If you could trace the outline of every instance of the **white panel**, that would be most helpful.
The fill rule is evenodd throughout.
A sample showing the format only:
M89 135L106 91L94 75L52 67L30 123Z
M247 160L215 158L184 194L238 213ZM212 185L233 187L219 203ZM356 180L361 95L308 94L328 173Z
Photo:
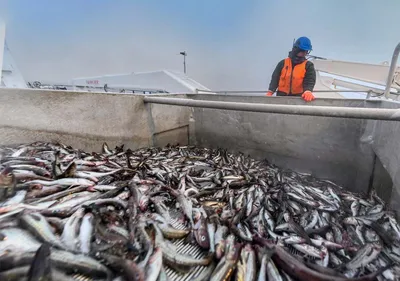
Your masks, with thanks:
M389 66L385 65L370 64L362 63L341 61L331 60L313 60L316 70L332 74L363 81L366 82L382 85L386 85L386 82L389 69ZM396 73L400 73L400 68L397 66ZM392 85L395 88L399 88L399 86Z
M109 86L123 85L129 88L156 89L165 90L171 93L195 93L197 89L210 90L206 87L182 73L173 71L163 70L158 71L130 73L126 74L106 75L96 77L82 78L77 78L72 80L72 84L76 86L104 86L105 83Z

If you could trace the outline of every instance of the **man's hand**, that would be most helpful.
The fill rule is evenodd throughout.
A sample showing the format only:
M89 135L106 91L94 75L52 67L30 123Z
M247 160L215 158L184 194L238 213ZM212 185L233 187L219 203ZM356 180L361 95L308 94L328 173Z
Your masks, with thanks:
M315 100L315 96L313 95L311 91L306 91L302 94L302 98L307 102L311 102L311 101Z
M274 93L272 91L268 91L266 95L267 96L272 96Z

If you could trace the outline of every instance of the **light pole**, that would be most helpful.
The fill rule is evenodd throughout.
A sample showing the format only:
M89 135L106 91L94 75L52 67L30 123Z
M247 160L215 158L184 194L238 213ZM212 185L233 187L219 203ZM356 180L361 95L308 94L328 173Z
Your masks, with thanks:
M187 54L186 51L182 51L184 52L180 52L180 55L183 55L184 59L183 62L184 68L184 72L186 75L186 58Z

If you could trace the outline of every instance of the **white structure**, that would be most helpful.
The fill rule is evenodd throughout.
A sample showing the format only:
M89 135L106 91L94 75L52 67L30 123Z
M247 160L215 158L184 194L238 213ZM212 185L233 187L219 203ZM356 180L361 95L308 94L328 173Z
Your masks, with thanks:
M90 90L91 87L93 90L106 88L113 89L121 89L132 90L154 92L183 93L195 93L199 90L203 90L210 91L208 88L184 74L179 72L167 70L162 70L160 71L131 73L90 77L73 79L71 83L75 90Z
M6 43L5 38L6 29L5 31L5 25L0 23L0 56L1 76L0 87L15 88L27 88L27 85L15 62L12 57L11 53Z
M313 62L317 71L317 81L316 90L336 89L341 96L348 97L353 97L355 94L340 92L342 90L351 90L363 92L373 91L375 95L383 96L384 90L387 82L389 70L389 63L385 62L380 64L373 64L353 62L332 60L315 59ZM400 67L396 67L394 74L394 77L391 86L391 92L393 94L389 97L396 99L400 93ZM318 95L327 97L326 93L322 93Z

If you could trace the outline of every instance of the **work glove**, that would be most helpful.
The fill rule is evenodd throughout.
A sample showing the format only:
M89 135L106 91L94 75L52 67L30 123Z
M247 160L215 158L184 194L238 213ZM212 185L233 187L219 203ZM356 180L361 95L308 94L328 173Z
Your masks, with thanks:
M272 91L268 91L266 95L267 96L272 96L274 93Z
M312 93L311 91L306 91L302 94L302 98L307 102L310 102L314 100L315 98L315 97Z

